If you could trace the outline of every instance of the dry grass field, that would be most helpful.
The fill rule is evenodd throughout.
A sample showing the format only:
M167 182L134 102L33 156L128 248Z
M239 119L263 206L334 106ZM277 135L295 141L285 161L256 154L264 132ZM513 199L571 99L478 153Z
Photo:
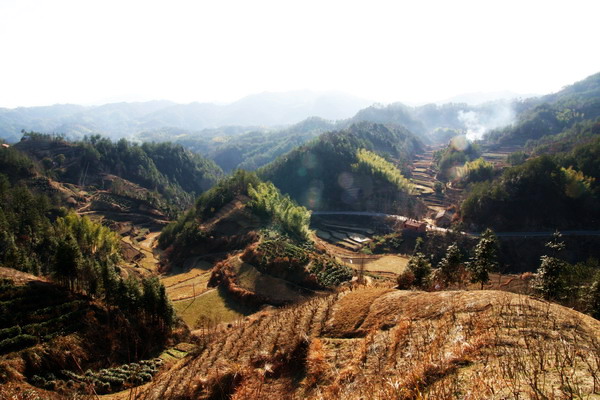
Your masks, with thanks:
M198 296L189 299L173 302L174 308L177 314L186 324L191 330L205 326L214 326L220 323L232 321L242 318L249 314L254 310L245 308L234 301L230 297L225 291L217 289L211 289Z
M313 299L298 305L278 310L263 311L235 323L228 328L204 333L199 350L178 362L171 371L160 376L139 395L144 399L202 399L217 398L250 399L532 399L600 398L600 322L570 309L522 295L498 291L453 291L433 293L376 288L347 291Z
M369 259L365 264L365 270L371 272L375 273L380 272L392 273L398 275L405 271L409 258L395 255L385 255L375 259Z

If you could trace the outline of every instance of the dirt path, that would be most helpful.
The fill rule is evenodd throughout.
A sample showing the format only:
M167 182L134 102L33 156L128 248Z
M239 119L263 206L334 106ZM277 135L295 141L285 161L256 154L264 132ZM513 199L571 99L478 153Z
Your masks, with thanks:
M191 296L183 298L172 300L172 302L176 302L193 299L196 299L202 296L209 294L218 289L213 288L205 291L195 296ZM188 307L186 309L190 307L188 305Z

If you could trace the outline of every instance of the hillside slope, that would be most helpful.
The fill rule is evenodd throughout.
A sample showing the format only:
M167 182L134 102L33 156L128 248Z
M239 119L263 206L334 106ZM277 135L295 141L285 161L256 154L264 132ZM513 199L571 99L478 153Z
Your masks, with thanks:
M59 136L47 135L29 132L12 148L22 152L41 164L43 173L55 180L80 186L87 186L102 190L110 190L120 195L125 194L152 203L153 207L168 209L183 209L189 206L194 197L211 187L222 175L221 169L211 161L171 143L146 143L139 145L122 140L116 143L97 135L78 142L68 141ZM141 190L127 188L132 184Z
M487 141L503 144L516 144L523 145L529 140L535 140L548 135L555 135L571 127L575 124L587 120L592 120L600 117L600 72L571 85L556 93L532 99L516 104L517 120L514 124L503 128L491 131L486 137Z
M405 128L364 122L354 124L343 130L326 133L307 145L302 146L279 158L258 171L259 176L274 183L282 192L288 194L298 203L312 210L329 210L384 211L409 215L418 215L423 211L418 202L409 196L410 189L408 185L397 185L409 171L408 165L414 153L422 150L423 144Z
M240 170L199 197L195 206L178 220L165 228L159 238L159 246L164 249L162 261L164 273L186 270L200 260L209 260L215 262L209 281L203 284L202 290L217 287L222 295L243 306L257 307L265 304L278 305L288 304L314 295L315 291L325 290L351 278L349 269L341 265L313 242L309 228L310 211L296 205L289 197L281 195L272 184L261 182L254 174Z
M85 370L95 370L149 357L164 346L166 336L158 331L156 323L146 323L116 307L107 306L105 302L67 289L43 277L38 277L8 268L0 267L0 354L0 398L36 398L32 397L16 397L23 389L34 390L45 398L64 398L59 394L76 392L90 394L95 384L81 380L67 382L74 372L83 374ZM98 383L94 389L98 392L111 391L111 387ZM112 385L113 390L120 389L120 385Z
M211 398L254 399L287 398L330 399L392 398L401 399L443 399L570 398L591 395L599 391L600 351L600 322L572 310L519 295L495 291L411 292L380 288L366 288L317 298L289 309L259 313L230 328L203 336L203 344L196 355L188 356L151 384L143 394L141 399L207 399Z

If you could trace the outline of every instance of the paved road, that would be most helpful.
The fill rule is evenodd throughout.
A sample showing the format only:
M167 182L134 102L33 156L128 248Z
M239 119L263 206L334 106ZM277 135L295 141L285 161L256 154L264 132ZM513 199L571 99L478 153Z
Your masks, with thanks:
M401 221L406 221L408 217L397 215L388 214L376 212L360 211L315 211L311 213L316 216L323 215L348 215L361 216L384 217L394 218ZM527 231L525 232L495 232L496 237L551 237L556 231ZM600 230L569 230L567 231L559 231L564 236L600 236ZM444 233L450 230L427 224L427 230ZM480 232L462 232L463 234L478 238L481 234Z

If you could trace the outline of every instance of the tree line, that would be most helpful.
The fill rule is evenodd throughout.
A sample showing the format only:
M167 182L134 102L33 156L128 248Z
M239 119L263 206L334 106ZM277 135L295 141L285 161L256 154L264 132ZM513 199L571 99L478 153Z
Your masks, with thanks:
M397 279L398 288L403 289L417 288L428 290L440 290L448 288L464 288L467 282L479 284L481 289L490 282L490 274L499 271L499 261L498 257L499 247L497 238L491 229L485 229L469 257L455 242L448 247L445 255L439 262L436 268L433 268L431 259L422 252L422 239L418 239L406 270ZM600 318L600 264L598 260L592 259L572 265L560 257L565 248L560 233L556 232L553 237L546 245L548 253L540 257L540 262L528 285L533 295L591 314L595 318Z
M19 184L13 186L5 175L0 174L0 265L30 273L49 277L59 284L72 291L105 301L109 307L118 307L128 315L140 318L146 322L155 322L165 330L169 330L174 320L173 310L164 288L156 278L124 279L119 275L120 249L120 240L116 233L86 217L81 217L64 209L53 208L49 199L44 195L32 193L26 186Z

